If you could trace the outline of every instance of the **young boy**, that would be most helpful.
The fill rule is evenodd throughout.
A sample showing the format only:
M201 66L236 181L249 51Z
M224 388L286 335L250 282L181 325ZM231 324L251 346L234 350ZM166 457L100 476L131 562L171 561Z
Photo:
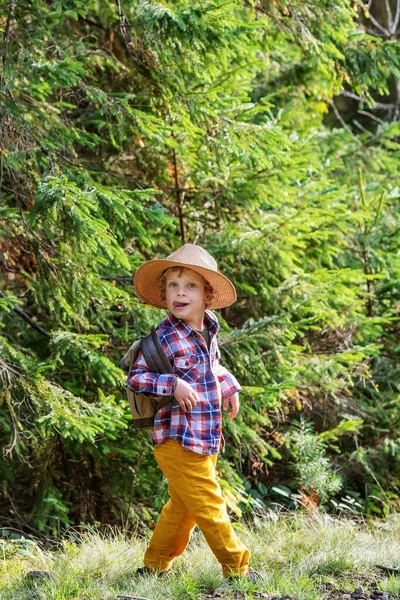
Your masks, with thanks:
M171 402L156 414L152 435L156 460L167 479L170 499L163 509L144 556L144 567L138 568L138 573L156 572L161 573L170 569L175 558L184 550L197 523L226 576L244 575L253 578L254 573L248 566L250 553L234 532L227 513L226 505L216 478L215 463L223 442L221 430L221 401L225 411L231 406L230 419L236 418L239 407L240 385L231 373L219 364L219 351L216 336L219 326L217 319L209 309L227 307L237 299L234 285L217 270L217 263L209 253L198 245L186 244L163 260L156 259L145 263L137 271L134 281L135 288L140 298L155 307L169 309L169 315L160 322L156 330L162 346L174 368L175 374L159 374L150 372L141 351L129 374L128 384L134 391L171 396Z

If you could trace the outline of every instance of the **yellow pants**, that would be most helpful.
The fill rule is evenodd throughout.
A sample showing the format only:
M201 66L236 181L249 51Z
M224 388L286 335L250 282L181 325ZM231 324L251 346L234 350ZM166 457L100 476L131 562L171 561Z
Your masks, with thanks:
M144 565L153 570L164 571L170 568L175 558L183 552L187 545L194 527L198 525L211 549L222 567L224 575L233 574L246 574L251 553L237 537L230 522L220 487L217 482L215 469L216 455L205 455L193 452L182 447L176 440L170 439L155 448L155 457L168 482L170 499L164 507L152 536L144 558Z

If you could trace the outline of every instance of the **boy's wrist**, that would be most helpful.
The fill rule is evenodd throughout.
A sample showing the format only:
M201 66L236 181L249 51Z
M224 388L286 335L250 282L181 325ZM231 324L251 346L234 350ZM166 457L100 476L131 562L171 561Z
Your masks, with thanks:
M175 391L178 383L179 377L176 375L175 375L171 385L171 393L173 394Z

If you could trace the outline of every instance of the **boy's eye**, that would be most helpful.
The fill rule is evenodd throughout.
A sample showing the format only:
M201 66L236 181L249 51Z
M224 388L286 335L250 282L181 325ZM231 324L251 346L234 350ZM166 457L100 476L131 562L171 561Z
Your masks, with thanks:
M189 283L188 286L190 288L195 288L196 286L196 284L194 283Z
M176 282L170 282L169 285L169 287L175 287L177 285Z

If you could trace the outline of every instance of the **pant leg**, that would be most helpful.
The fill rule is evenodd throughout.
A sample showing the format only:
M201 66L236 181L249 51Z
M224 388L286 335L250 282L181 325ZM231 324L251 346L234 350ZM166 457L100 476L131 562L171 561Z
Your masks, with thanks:
M169 486L170 499L163 508L147 549L145 553L144 560L145 566L153 570L160 571L168 570L172 565L174 559L178 556L183 553L190 539L191 533L196 525L195 521L174 489Z
M216 455L202 455L185 449L175 440L171 439L155 448L155 453L158 464L168 479L171 498L179 498L182 504L200 528L210 547L222 567L224 574L239 574L247 571L250 556L250 552L237 537L233 529L227 512L226 505L216 478L215 465ZM160 530L159 546L156 553L161 551L168 537L164 529Z

